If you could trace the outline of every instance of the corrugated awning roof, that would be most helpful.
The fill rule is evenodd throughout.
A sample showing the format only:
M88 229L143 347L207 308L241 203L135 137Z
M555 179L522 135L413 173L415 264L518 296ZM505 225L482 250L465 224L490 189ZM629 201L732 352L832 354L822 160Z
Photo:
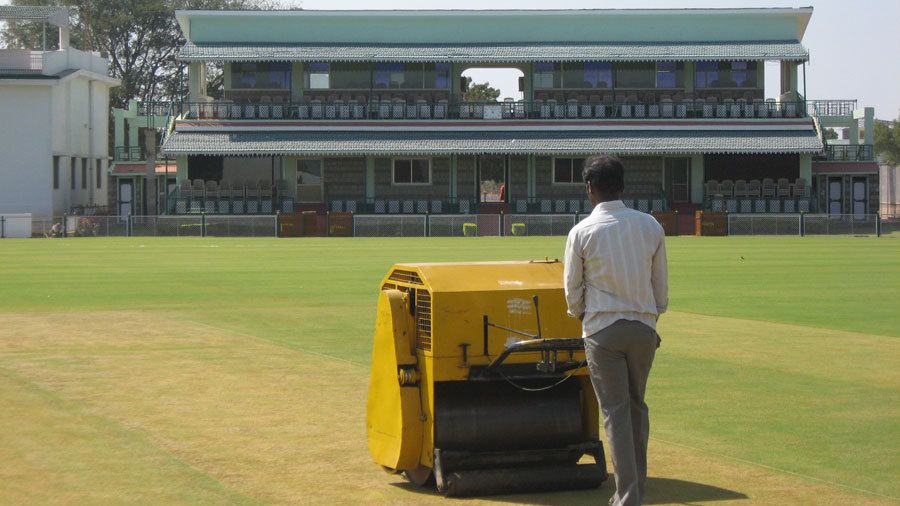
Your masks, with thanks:
M179 58L184 61L298 61L349 62L353 61L398 62L462 62L475 63L549 61L690 61L713 60L786 60L807 61L809 52L796 40L786 41L700 42L599 42L446 44L230 44L186 44L180 51Z
M0 8L0 20L25 21L38 21L47 22L59 26L70 26L68 7L44 6L22 6L2 5Z
M805 130L747 131L684 131L680 130L636 131L435 131L283 132L230 132L176 131L166 140L163 150L168 155L196 154L265 156L278 155L383 155L516 154L589 154L601 152L623 154L783 153L819 153L823 145L812 128Z

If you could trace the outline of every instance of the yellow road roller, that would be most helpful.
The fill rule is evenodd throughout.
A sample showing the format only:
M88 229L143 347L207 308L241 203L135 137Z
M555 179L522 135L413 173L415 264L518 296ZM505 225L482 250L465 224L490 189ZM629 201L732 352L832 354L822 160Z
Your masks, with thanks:
M433 483L446 496L468 496L599 487L608 477L599 430L598 406L586 368L579 321L566 316L562 264L554 259L528 262L416 263L394 265L382 282L378 300L366 421L368 448L375 462L391 473L402 473L411 481L422 486Z

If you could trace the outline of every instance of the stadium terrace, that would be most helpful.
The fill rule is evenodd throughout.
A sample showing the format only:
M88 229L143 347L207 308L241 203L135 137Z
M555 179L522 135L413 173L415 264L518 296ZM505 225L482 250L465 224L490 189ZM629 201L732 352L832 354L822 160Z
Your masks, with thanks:
M589 210L580 176L583 159L593 153L613 153L625 158L627 204L644 211L727 210L731 212L874 212L878 205L877 165L871 161L872 109L857 109L855 101L806 100L805 66L810 54L801 43L813 8L744 9L427 11L177 11L176 18L187 40L179 59L188 63L189 99L179 107L162 149L173 161L170 192L163 202L169 212L264 213L304 211L380 214L517 213L580 213ZM508 68L519 72L520 99L486 102L466 101L464 71L475 68ZM822 126L865 122L865 139L860 140L857 127L842 147L824 144ZM209 63L223 65L224 97L215 100L205 94ZM779 71L779 93L765 96L766 69Z

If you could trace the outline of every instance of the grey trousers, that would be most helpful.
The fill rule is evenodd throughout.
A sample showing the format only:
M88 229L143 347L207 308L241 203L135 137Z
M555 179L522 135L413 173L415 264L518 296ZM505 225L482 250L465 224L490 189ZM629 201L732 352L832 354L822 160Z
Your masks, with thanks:
M653 329L642 323L629 320L619 320L610 326L590 336L585 339L586 355L592 383L598 398L615 474L616 492L609 501L612 506L637 506L643 503L647 471L647 449L649 433L649 411L644 399L647 381L658 343L658 336Z

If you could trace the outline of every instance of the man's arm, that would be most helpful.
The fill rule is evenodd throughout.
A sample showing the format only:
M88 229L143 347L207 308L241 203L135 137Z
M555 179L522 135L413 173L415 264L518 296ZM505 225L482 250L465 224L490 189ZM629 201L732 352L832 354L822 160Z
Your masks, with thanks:
M581 248L574 233L570 233L567 239L564 257L564 288L568 311L568 315L575 318L581 318L585 310L583 276L583 261Z
M657 311L658 315L663 313L667 310L668 302L668 283L667 260L665 248L665 239L664 232L660 229L661 236L658 247L653 256L652 262L651 279L651 283Z

